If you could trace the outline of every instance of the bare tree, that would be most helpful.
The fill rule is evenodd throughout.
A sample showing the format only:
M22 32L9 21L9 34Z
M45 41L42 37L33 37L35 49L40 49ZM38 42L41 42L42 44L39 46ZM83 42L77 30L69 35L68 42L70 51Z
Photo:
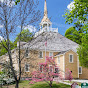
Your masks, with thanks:
M0 33L1 35L4 39L5 42L6 40L6 45L2 42L4 41L1 41L3 46L4 46L4 47L8 52L9 59L10 63L10 68L13 74L13 76L16 82L16 84L15 88L18 88L19 87L19 83L21 76L21 57L20 44L21 32L24 28L24 27L28 25L32 25L39 21L40 17L40 12L37 8L38 2L38 0L20 0L20 2L16 5L14 5L14 1L12 0L4 0L2 1L4 2L0 1L0 12L1 10L0 15L0 24L3 25L3 28L0 29ZM18 50L19 50L18 54L18 58L16 59L18 59L19 69L19 75L16 74L14 68L13 64L12 55L10 43L10 38L13 34L14 36L14 34L16 30L15 30L19 25L21 29L20 29L19 44Z

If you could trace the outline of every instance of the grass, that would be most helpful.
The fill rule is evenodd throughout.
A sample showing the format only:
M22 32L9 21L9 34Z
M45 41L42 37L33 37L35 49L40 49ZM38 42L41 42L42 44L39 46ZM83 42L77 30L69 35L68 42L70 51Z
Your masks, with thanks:
M50 87L47 83L43 82L45 83L42 82L40 83L38 83L34 85L31 87L29 88L50 88ZM52 88L72 88L68 85L67 85L60 83L55 83L54 81L53 86Z
M33 84L29 84L29 81L21 81L19 84L19 88L50 88L48 84L44 82L40 82ZM52 88L71 88L71 86L60 83L57 83L55 82L54 81L53 86ZM15 88L15 84L11 85L9 85L8 88ZM7 85L3 87L3 88L7 88Z

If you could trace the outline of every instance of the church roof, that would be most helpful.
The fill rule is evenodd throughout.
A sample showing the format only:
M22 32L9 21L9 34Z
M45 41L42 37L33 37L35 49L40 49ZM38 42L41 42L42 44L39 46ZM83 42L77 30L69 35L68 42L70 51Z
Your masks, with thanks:
M77 49L76 49L78 46L78 44L72 41L67 38L56 32L44 32L35 38L30 42L26 43L23 47L23 48L27 48L27 47L31 49L38 50L45 50L45 45L46 39L47 37L47 45L46 50L49 51L53 51L60 52L69 50L73 50L73 51L77 52Z
M63 51L55 55L56 56L62 55L68 51Z

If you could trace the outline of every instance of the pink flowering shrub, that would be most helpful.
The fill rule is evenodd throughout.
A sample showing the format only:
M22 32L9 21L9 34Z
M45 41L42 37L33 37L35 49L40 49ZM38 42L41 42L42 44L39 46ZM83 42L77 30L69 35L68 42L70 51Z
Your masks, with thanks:
M68 68L65 74L65 79L71 81L73 77L72 78L72 73Z
M42 63L39 63L40 69L37 71L32 72L32 82L31 80L30 84L34 84L36 82L44 81L48 83L50 87L51 88L52 87L53 79L54 81L56 77L57 78L59 79L56 79L58 83L58 80L62 80L63 78L61 72L59 68L55 62L55 59L52 59L52 57L46 57L46 62ZM72 78L70 70L68 70L65 75L66 77L66 79L71 80Z
M24 79L27 80L29 80L29 78Z
M54 78L57 77L62 78L62 77L59 71L59 66L58 68L56 62L55 64L55 59L53 59L50 57L46 57L46 62L42 63L39 63L40 69L41 70L32 72L32 81L29 83L33 83L32 84L36 82L44 81L48 83L50 87L52 87L52 83Z

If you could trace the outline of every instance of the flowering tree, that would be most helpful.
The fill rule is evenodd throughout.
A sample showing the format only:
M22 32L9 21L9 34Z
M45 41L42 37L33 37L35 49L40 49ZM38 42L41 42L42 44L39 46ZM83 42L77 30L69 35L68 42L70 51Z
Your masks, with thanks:
M46 62L42 63L39 63L40 68L39 71L36 71L32 72L32 81L29 83L34 84L36 82L44 81L48 83L50 87L51 88L52 87L53 79L56 77L60 77L58 78L62 79L61 72L60 74L59 68L55 62L55 59L53 59L50 57L46 57Z
M46 62L42 63L39 63L39 68L40 66L39 71L36 71L32 72L32 82L31 80L30 84L33 84L37 82L44 81L48 83L50 87L51 88L52 88L52 84L54 79L55 79L56 76L57 78L57 80L55 81L62 80L63 79L60 68L59 68L55 62L55 59L51 57L46 57ZM65 74L65 78L71 81L72 79L71 71L69 70L67 70Z
M68 68L65 74L65 79L69 80L70 81L71 81L73 77L72 78L72 73Z

